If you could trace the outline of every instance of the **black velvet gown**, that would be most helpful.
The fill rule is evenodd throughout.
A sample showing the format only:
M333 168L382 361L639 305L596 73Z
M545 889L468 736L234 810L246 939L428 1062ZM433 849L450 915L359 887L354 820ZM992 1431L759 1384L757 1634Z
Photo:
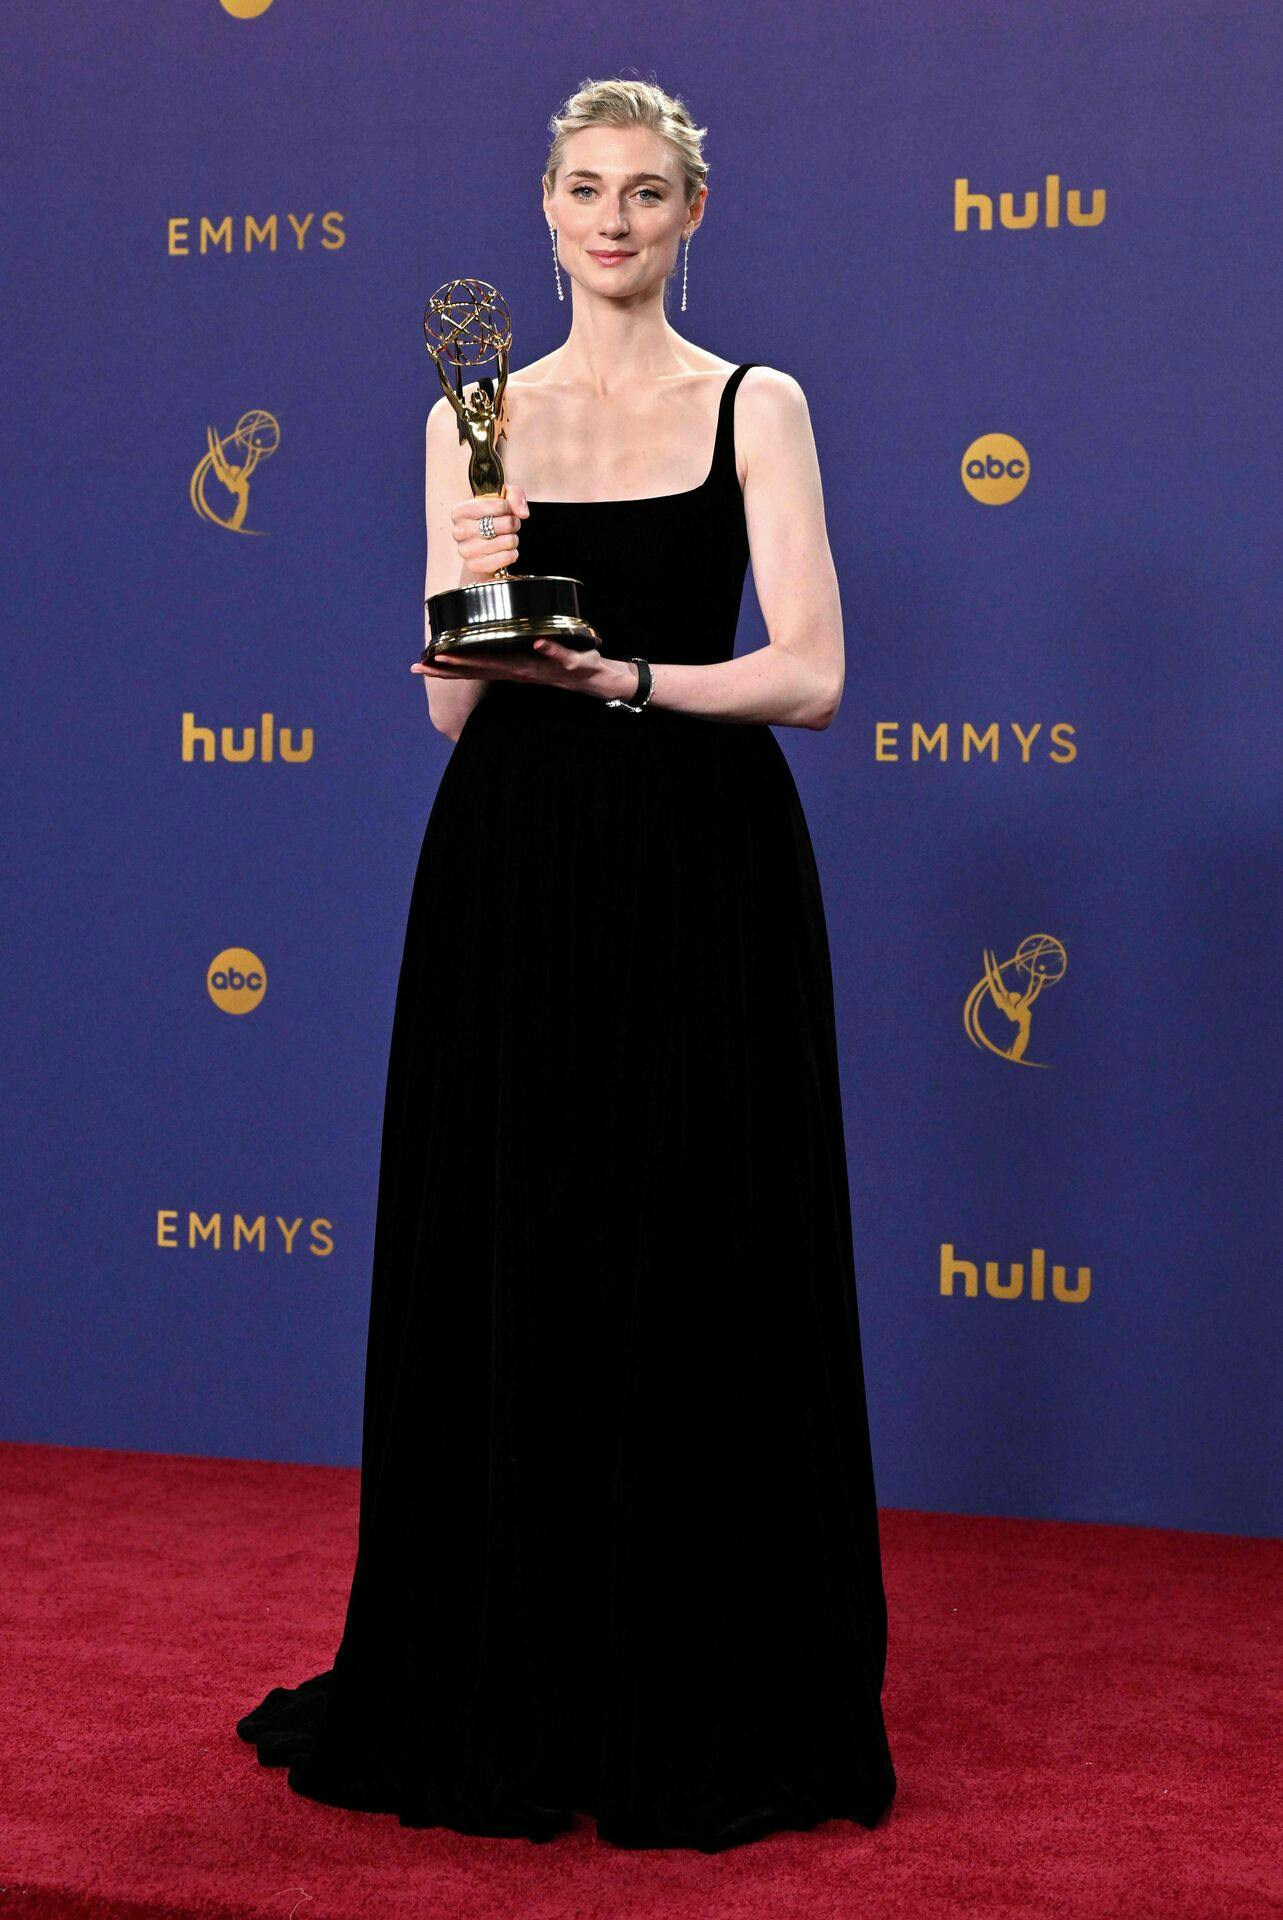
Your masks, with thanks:
M343 1807L397 1813L402 1824L547 1840L591 1812L600 1839L621 1846L720 1849L836 1816L875 1826L897 1786L880 1705L888 1634L858 1318L828 942L812 842L788 764L771 728L648 707L637 715L561 689L492 681L467 721L438 784L413 888L390 1046L367 1348L358 1549L342 1641L327 1671L270 1692L236 1727L300 1794ZM732 426L739 366L723 388L712 466L702 486L672 496L588 503L534 502L520 532L520 570L574 574L607 654L696 663L731 658L749 550Z

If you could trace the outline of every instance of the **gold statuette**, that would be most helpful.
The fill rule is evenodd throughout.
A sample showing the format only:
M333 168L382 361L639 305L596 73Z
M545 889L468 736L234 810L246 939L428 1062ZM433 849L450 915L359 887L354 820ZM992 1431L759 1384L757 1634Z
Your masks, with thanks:
M429 300L424 316L425 343L442 386L458 418L461 443L470 447L469 482L473 495L502 505L506 495L504 468L495 443L505 435L511 322L506 302L493 286L475 278L447 282ZM516 574L504 567L488 579L431 595L426 599L430 635L421 660L426 665L438 651L474 648L529 648L537 637L548 636L581 651L600 644L598 634L581 616L578 592L583 582L569 576ZM465 399L463 372L496 361L498 381L479 379Z

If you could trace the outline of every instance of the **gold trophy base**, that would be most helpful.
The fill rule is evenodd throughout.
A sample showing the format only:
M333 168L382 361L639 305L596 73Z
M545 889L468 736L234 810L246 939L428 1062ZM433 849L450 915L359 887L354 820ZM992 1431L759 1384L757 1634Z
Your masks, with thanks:
M431 595L425 602L429 619L429 639L421 657L421 664L429 664L436 653L484 649L530 650L535 638L550 637L581 652L601 645L600 637L580 613L577 590L583 583L571 577L510 574Z

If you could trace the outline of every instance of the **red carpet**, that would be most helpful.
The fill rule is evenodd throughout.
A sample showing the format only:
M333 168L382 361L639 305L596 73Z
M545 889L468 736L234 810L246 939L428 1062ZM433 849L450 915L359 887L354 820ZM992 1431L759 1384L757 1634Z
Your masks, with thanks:
M232 1723L275 1682L291 1684L329 1664L340 1630L355 1544L357 1474L353 1471L11 1443L0 1447L6 1657L0 1687L0 1917L86 1916L86 1920L161 1920L188 1915L319 1920L613 1920L666 1915L682 1920L925 1920L969 1914L992 1920L1248 1920L1283 1913L1280 1675L1283 1551L1276 1542L1171 1531L884 1512L883 1539L891 1625L886 1711L900 1794L885 1824L872 1833L838 1821L715 1855L626 1852L599 1843L589 1819L550 1845L401 1828L393 1817L329 1809L298 1797L235 1736Z

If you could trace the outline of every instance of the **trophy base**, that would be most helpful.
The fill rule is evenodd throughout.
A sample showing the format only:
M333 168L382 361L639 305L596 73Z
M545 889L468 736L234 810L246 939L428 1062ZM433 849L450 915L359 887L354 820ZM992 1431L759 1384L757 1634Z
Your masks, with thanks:
M494 649L529 650L535 638L548 637L581 651L600 645L600 638L586 622L565 616L550 615L537 621L473 623L463 627L445 630L429 642L422 655L421 664L429 664L435 654L447 651L464 651L475 648Z
M419 663L427 665L437 653L485 649L530 650L536 638L549 637L579 651L601 646L600 636L580 614L577 589L582 583L569 576L527 576L511 574L434 594L425 602L429 617L429 637Z

